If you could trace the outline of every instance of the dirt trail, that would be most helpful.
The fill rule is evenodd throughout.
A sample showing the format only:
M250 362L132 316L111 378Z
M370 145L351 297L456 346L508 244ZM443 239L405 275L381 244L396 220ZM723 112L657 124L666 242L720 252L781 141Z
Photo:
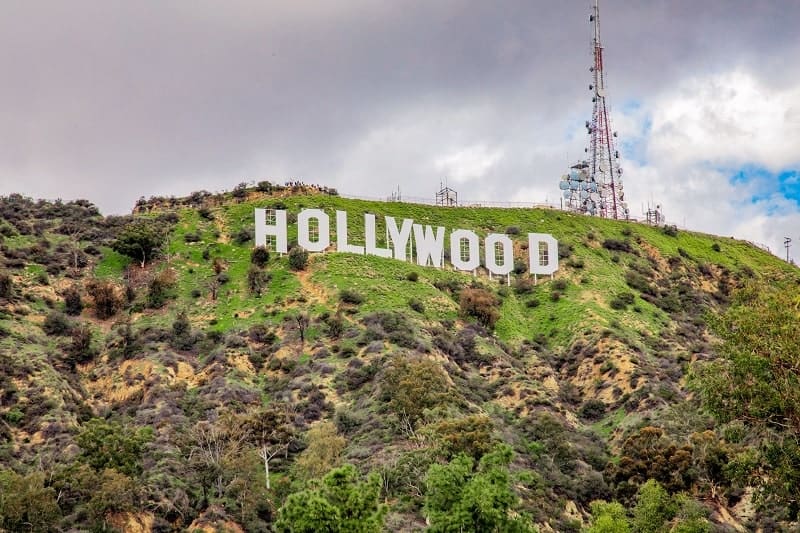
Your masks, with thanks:
M305 296L310 300L319 303L323 303L329 300L329 294L324 288L310 280L311 274L312 273L307 270L297 272L297 276L301 286L303 295Z

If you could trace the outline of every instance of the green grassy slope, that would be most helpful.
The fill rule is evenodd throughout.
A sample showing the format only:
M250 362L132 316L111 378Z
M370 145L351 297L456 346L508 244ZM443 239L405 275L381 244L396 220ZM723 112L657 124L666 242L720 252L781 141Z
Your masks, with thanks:
M7 215L1 252L14 292L0 301L0 355L6 392L0 398L0 466L28 474L45 468L55 491L61 478L75 480L86 459L76 440L93 417L154 431L133 472L116 468L140 487L135 505L103 506L77 489L62 509L61 527L90 527L100 516L125 530L131 520L176 530L191 527L266 529L288 493L306 486L313 429L332 422L345 445L326 465L348 462L383 475L382 499L389 503L388 530L424 529L424 475L431 463L445 463L466 442L481 440L479 449L503 442L513 448L512 478L521 509L536 525L574 531L586 519L590 500L622 494L608 474L626 438L647 424L675 427L674 418L682 418L681 438L713 427L685 389L689 362L713 356L713 339L706 327L706 317L726 307L732 292L752 278L775 279L798 275L794 267L744 241L542 209L450 208L354 200L318 193L250 193L246 199L211 198L204 209L158 207L136 217L154 220L169 232L162 255L144 268L111 248L125 220L65 213L62 205L14 207L13 213L28 212L24 221ZM513 275L511 286L480 271L476 275L376 257L331 252L312 254L304 271L292 271L287 257L273 253L263 270L271 277L261 296L247 290L255 207L283 207L293 219L302 208L322 208L335 220L335 209L349 213L351 243L363 244L363 213L376 213L381 236L384 215L447 228L511 234L522 260L527 232L551 233L560 243L561 267L553 279ZM256 445L236 432L270 405L289 411L295 440L271 465L272 487L267 491ZM423 408L410 427L397 407L400 395L393 379L405 363L440 378L433 403L425 404L430 390L415 391ZM63 310L66 288L77 287L86 305L65 335L44 332L44 322ZM462 311L461 296L471 289L487 290L499 315L493 329ZM91 279L110 280L121 299L121 308L109 319L100 319L89 289ZM198 463L197 450L212 428L231 453L219 464ZM71 356L72 333L78 323L92 331L91 348ZM170 282L164 305L151 306L150 287L159 275ZM74 244L67 223L77 218L85 226ZM363 296L362 303L341 302L343 291ZM70 267L70 253L81 249L81 267ZM301 339L297 316L309 316ZM289 241L296 239L296 224L289 222ZM485 423L486 434L464 428ZM177 320L187 316L188 334ZM577 514L564 511L574 503Z

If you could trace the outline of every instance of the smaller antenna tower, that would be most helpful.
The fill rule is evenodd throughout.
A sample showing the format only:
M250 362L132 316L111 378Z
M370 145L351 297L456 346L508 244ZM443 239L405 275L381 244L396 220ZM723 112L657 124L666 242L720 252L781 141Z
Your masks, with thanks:
M660 204L657 204L653 209L648 202L647 208L644 212L646 219L647 223L654 226L659 226L665 223L665 218Z
M786 250L786 262L790 262L789 250L790 250L792 239L788 237L784 237L784 246Z
M436 194L436 206L454 207L458 205L457 192L453 189L449 188L445 182L444 186L440 181L440 190Z
M388 197L388 201L393 202L402 202L402 197L401 193L400 186L398 185L396 190L392 191L389 198Z

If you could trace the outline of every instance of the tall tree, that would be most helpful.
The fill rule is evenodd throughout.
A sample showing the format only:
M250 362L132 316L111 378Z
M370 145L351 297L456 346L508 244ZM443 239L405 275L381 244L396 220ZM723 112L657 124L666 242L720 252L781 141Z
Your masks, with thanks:
M155 222L148 220L137 220L125 226L121 231L112 245L112 248L117 252L135 259L139 260L142 267L160 250L165 241L166 233L160 230Z

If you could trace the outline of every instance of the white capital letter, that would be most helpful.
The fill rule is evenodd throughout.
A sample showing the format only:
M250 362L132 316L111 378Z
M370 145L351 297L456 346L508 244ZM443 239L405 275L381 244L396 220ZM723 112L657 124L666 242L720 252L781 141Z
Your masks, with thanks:
M345 252L364 255L364 247L362 246L352 245L348 244L348 238L347 215L346 211L340 211L336 210L337 236L337 250L340 252Z
M551 235L547 234L529 233L529 261L531 274L543 275L552 274L558 270L559 257L558 256L558 241ZM547 245L542 248L542 244Z
M438 268L442 266L442 262L444 245L444 227L437 227L435 233L431 226L424 226L417 224L413 224L414 238L416 243L417 261L419 265L427 266L429 258L434 267Z
M376 224L375 215L367 213L364 215L365 219L365 237L366 253L368 254L386 258L390 258L392 256L392 252L387 248L379 248L376 244Z
M508 275L513 269L514 264L513 251L513 244L511 240L507 235L501 234L489 234L485 240L485 245L486 267L492 274L501 275ZM495 246L498 242L502 246L503 264L498 266L497 261Z
M330 244L329 216L320 209L304 209L298 216L298 244L307 251L314 252L323 252ZM318 227L318 236L316 242L311 241L309 233L309 223L310 219L316 219Z
M276 237L276 251L280 253L288 253L287 223L287 215L285 210L275 210L275 225L267 225L266 218L266 208L255 208L255 242L256 246L266 246L266 239L267 235L272 235Z
M412 229L413 219L403 219L401 228L398 230L394 217L387 216L385 219L387 228L389 233L389 237L394 251L394 258L399 260L406 261L406 250Z
M451 262L455 268L459 270L470 271L474 270L480 265L479 242L479 238L473 231L460 229L452 232L450 237L451 257ZM463 260L461 250L461 244L465 239L468 243L468 259Z

